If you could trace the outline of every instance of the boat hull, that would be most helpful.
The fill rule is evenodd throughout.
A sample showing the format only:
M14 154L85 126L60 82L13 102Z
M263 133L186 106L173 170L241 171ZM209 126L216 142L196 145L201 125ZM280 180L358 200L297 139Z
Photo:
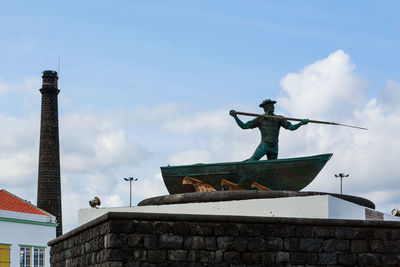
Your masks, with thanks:
M194 192L194 187L191 185L183 185L182 181L185 176L189 176L202 181L212 186L218 191L225 190L221 185L221 180L225 179L239 185L245 189L252 190L251 185L255 182L274 190L299 191L311 183L325 165L327 161L331 158L332 154L323 154L314 156L295 158L271 160L249 161L206 164L198 164L190 165L161 167L161 170L164 182L170 194Z

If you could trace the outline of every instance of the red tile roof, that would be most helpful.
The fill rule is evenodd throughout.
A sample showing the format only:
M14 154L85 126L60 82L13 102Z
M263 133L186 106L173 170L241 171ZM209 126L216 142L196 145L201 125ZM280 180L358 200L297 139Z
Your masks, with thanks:
M16 212L35 214L41 215L45 215L49 216L50 214L44 211L24 200L14 195L3 189L1 190L0 191L0 210L4 210Z

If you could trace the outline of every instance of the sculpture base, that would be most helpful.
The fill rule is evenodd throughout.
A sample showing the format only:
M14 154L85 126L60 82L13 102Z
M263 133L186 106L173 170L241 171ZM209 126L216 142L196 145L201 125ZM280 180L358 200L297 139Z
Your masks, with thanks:
M228 191L206 192L198 192L178 194L168 195L155 197L143 200L137 206L161 205L172 204L197 203L228 201L238 200L261 199L271 199L280 198L313 196L322 195L328 195L362 206L372 209L375 209L375 204L367 199L355 196L323 192L307 191L303 192L295 191L291 191L273 190L269 191L265 190L240 190L236 191Z
M81 225L86 223L109 212L153 213L178 214L215 215L230 216L280 217L295 218L345 219L348 220L385 220L400 221L400 217L396 217L386 213L379 212L374 210L375 205L370 201L366 199L354 196L334 194L319 192L264 191L251 191L228 191L178 194L156 197L144 200L138 206L130 207L101 208L97 209L92 208L79 210L78 215L78 224Z

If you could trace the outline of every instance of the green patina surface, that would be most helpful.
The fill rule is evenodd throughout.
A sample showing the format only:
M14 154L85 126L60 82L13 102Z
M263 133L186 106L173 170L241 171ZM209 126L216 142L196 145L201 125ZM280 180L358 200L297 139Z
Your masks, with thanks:
M194 187L190 185L183 185L182 181L185 176L189 176L200 180L212 186L217 190L225 190L221 186L221 180L225 179L237 184L248 190L252 190L251 185L254 181L273 190L281 190L298 191L310 184L331 157L332 153L313 156L296 158L272 160L249 161L207 164L201 164L178 166L161 167L162 175L166 186L170 194L174 194L190 192L194 192Z

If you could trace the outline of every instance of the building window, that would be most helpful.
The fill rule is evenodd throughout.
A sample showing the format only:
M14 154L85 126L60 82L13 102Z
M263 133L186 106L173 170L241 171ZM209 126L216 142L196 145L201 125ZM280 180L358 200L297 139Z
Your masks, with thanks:
M44 267L44 260L45 248L43 247L39 247L23 245L20 245L20 267Z
M31 267L31 248L29 247L21 247L20 250L20 267Z
M43 267L44 265L44 248L34 248L33 253L33 267Z

